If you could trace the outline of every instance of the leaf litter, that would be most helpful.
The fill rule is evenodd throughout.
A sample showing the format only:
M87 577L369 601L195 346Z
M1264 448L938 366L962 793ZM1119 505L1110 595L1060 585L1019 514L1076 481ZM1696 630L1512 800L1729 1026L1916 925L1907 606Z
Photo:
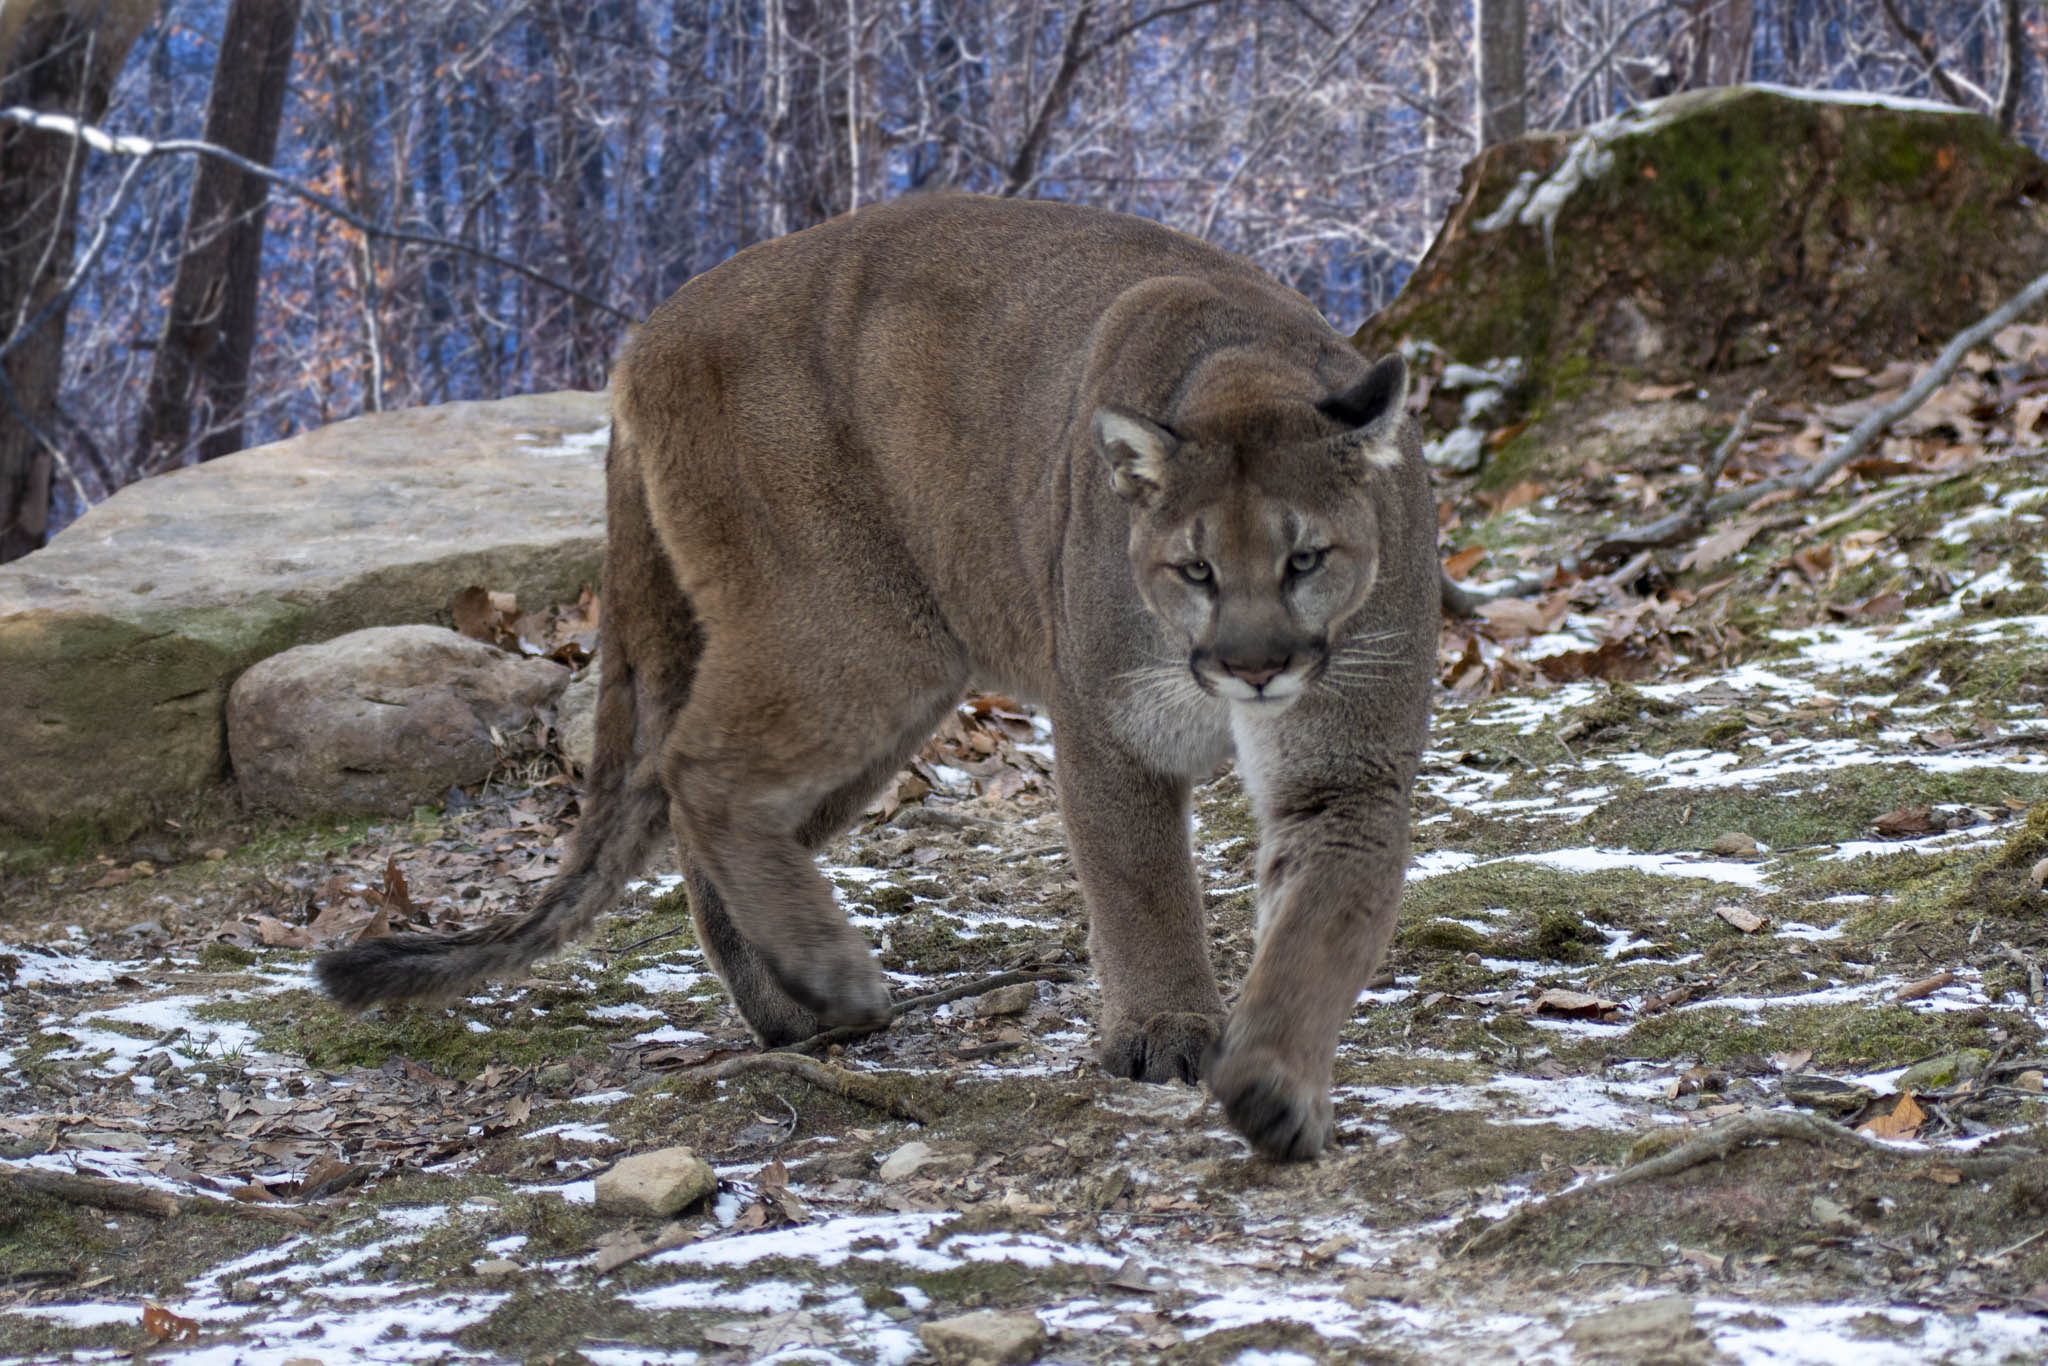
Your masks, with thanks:
M0 1163L10 1190L0 1260L0 1360L152 1352L187 1361L510 1359L574 1352L587 1361L908 1360L921 1322L984 1308L1034 1312L1054 1334L1044 1359L1561 1360L1625 1340L1637 1360L1834 1361L1845 1337L1870 1362L2034 1358L2048 1342L2048 1109L2044 1111L2048 687L2043 348L2015 335L1819 498L1764 507L1713 536L1614 565L1557 553L1683 501L1698 470L1685 459L1587 463L1446 499L1453 567L1541 581L1443 629L1444 706L1417 796L1416 872L1386 978L1362 997L1337 1057L1338 1150L1308 1168L1254 1163L1200 1091L1111 1080L1090 1065L1093 990L1083 973L983 1014L971 998L910 1010L888 1034L832 1045L827 1063L900 1089L933 1119L923 1126L786 1074L707 1075L752 1049L691 939L672 874L654 868L589 945L463 1002L347 1020L311 991L309 954L362 936L469 926L517 908L552 871L578 810L564 764L527 766L412 820L290 830L226 823L9 877L0 1005ZM1016 699L982 695L961 706L822 865L904 998L1018 969L1086 968L1079 900L1053 807L1049 727ZM1249 961L1254 848L1243 790L1228 774L1197 790L1196 839L1227 981ZM619 1156L682 1143L714 1163L719 1191L666 1222L599 1213L589 1181ZM1721 476L1738 485L1794 470L1911 374L1882 372L1832 406L1766 409ZM1577 1207L1570 1195L1753 1114L1812 1116L1882 1149L1850 1151L1775 1138ZM479 588L459 614L472 634L532 654L594 645L596 598L536 612ZM36 1181L96 1178L168 1200L169 1215L84 1201ZM1459 1255L1506 1220L1498 1252Z

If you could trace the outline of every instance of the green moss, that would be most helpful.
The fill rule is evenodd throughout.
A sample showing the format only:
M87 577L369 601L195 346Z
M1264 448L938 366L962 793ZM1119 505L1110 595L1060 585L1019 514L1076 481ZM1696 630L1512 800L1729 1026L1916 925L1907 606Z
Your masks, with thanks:
M222 972L249 967L258 961L258 955L251 950L222 942L210 942L201 949L199 957L200 966L205 970Z
M1815 1068L1874 1070L1903 1066L1923 1058L1982 1044L1990 1025L1986 1016L1974 1012L1926 1011L1872 1000L1841 1005L1782 1005L1751 1013L1712 1005L1664 1013L1636 1023L1612 1050L1628 1057L1713 1064L1810 1048ZM2024 1023L2016 1016L2001 1020L2007 1028Z

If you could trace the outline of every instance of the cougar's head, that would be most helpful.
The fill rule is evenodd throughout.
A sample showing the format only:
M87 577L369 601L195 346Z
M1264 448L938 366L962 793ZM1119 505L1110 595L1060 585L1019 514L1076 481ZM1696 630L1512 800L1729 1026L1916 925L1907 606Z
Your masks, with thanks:
M1221 382L1176 408L1172 425L1114 405L1095 410L1093 441L1131 515L1128 551L1139 592L1152 612L1185 647L1189 671L1203 691L1239 704L1286 707L1330 668L1332 642L1367 599L1379 567L1380 517L1369 485L1405 459L1397 445L1407 387L1407 369L1399 356L1389 356L1348 389L1317 398L1267 394L1257 382Z

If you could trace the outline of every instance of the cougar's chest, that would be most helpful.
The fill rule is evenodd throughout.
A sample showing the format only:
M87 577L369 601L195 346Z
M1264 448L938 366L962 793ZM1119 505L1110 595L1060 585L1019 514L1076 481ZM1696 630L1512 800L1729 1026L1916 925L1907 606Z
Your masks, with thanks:
M1227 702L1203 692L1185 667L1159 666L1120 677L1102 691L1109 725L1121 741L1160 771L1196 776L1210 773L1234 752Z

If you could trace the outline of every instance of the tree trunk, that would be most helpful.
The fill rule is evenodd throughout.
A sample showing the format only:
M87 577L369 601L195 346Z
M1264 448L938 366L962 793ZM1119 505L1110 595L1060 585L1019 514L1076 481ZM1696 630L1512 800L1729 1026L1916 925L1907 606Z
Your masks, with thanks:
M199 411L198 443L201 460L239 450L243 443L243 406L256 323L268 187L262 180L218 159L201 158L196 167L184 227L182 251L140 421L137 470L147 473L177 462L191 440L195 405ZM297 27L299 0L231 0L220 45L205 120L205 139L264 165L273 160Z
M1527 115L1525 63L1527 10L1526 0L1477 0L1474 44L1478 106L1477 133L1480 150L1520 136L1526 131Z
M155 14L154 0L0 0L0 106L21 105L98 122L105 112L112 85L133 43ZM0 128L0 334L9 337L59 293L72 265L77 191L86 149L69 136L8 125ZM49 436L61 377L66 319L61 307L40 322L38 329L0 362L0 561L15 559L41 546L46 536L56 451Z

